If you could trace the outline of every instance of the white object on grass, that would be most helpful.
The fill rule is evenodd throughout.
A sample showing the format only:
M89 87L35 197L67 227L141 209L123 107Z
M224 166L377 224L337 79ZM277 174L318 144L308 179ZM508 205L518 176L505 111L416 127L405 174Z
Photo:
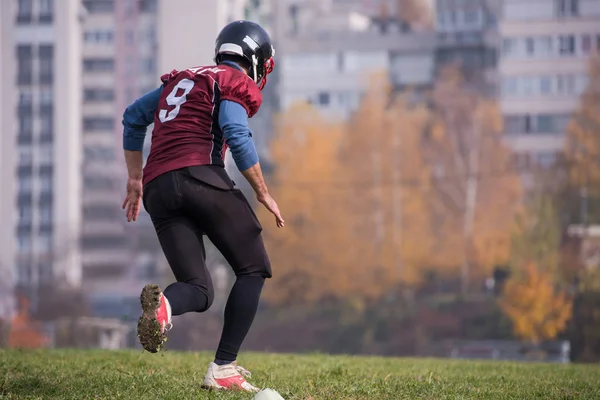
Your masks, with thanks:
M256 395L253 400L285 400L280 394L275 391L271 389L268 388L263 390L256 394Z

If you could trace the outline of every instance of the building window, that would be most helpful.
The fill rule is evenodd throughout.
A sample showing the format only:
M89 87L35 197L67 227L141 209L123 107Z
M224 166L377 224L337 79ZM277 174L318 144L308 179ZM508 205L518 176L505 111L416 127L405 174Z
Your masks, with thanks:
M52 106L53 102L53 92L52 88L45 87L40 90L40 105L43 106Z
M18 76L17 81L19 85L32 85L33 63L33 50L31 45L18 45L17 48Z
M88 12L92 14L97 13L110 13L114 12L114 7L115 3L114 0L84 0L83 4Z
M26 262L22 261L18 263L17 267L18 271L17 270L18 276L18 284L22 286L27 286L31 281L32 276L31 272L31 268L29 262Z
M534 39L529 37L525 39L525 44L526 54L529 56L533 56L535 52Z
M17 23L20 24L30 24L32 20L32 16L33 0L18 0Z
M592 48L592 39L591 35L587 34L585 34L581 36L581 50L583 54L588 54L591 52Z
M43 253L48 253L52 251L53 245L53 236L51 232L40 232L39 237L39 243L40 251Z
M502 47L503 53L506 56L512 56L516 55L517 51L517 39L515 38L505 38L503 41Z
M91 249L108 249L122 248L128 244L121 237L109 236L84 236L82 239L82 248L86 250Z
M545 95L546 95L552 94L552 78L549 76L544 76L540 77L540 94Z
M132 55L128 55L125 59L125 73L128 77L132 75L137 74L136 66L134 57Z
M154 58L152 57L148 57L150 58L145 58L141 60L140 65L140 72L148 74L155 73L156 69L156 62Z
M517 82L517 78L515 77L507 77L503 79L502 84L502 93L503 97L512 97L516 95L517 95L517 91L518 87Z
M53 22L54 6L54 0L40 0L39 17L39 22L42 24L48 24Z
M41 166L52 165L53 163L53 147L50 145L39 146L39 163Z
M550 133L554 132L553 120L553 116L551 115L538 115L536 119L536 132L545 133Z
M464 11L463 16L464 14L464 22L466 26L480 25L479 24L479 20L480 10L471 8Z
M555 0L555 12L557 17L564 17L579 16L579 0Z
M30 225L32 221L32 209L31 205L20 205L19 208L19 225L25 226L26 225Z
M23 195L30 194L32 191L33 184L32 183L32 177L30 176L23 176L19 178L19 195Z
M574 55L575 53L575 39L574 35L568 35L566 36L560 36L559 39L559 54L562 55Z
M83 217L86 219L104 220L108 220L116 218L119 218L120 214L120 210L117 208L109 206L96 205L94 206L88 206L83 208Z
M291 33L294 35L298 34L299 28L299 9L298 5L294 4L293 4L289 6L289 15L291 22L292 26Z
M94 30L92 31L86 31L84 34L84 41L87 43L99 43L108 44L113 42L114 38L114 32L111 30Z
M53 84L53 58L53 45L42 45L39 47L40 69L40 84Z
M133 45L135 40L135 35L133 30L127 30L125 33L125 40L127 45Z
M29 138L31 139L33 135L32 117L30 113L20 112L18 117L19 119L19 133L18 133L20 137Z
M42 225L51 225L53 222L53 214L52 205L45 204L41 204L43 205L40 205L40 221Z
M574 75L568 75L565 74L557 76L557 90L558 94L575 94L576 90L576 84Z
M84 72L110 72L114 71L114 59L106 58L90 58L83 61L84 67Z
M142 12L146 12L153 13L157 12L158 9L157 4L157 0L139 0L139 10Z
M52 263L50 262L43 262L39 264L38 265L39 277L39 281L44 284L49 285L47 284L52 284L54 280L53 267ZM46 251L50 252L51 248Z
M111 132L114 128L114 119L111 117L88 117L83 119L83 126L84 130L91 131L105 131L110 130Z
M19 252L23 253L27 253L31 251L31 234L29 233L20 233L18 236L18 246Z
M84 189L114 189L115 185L113 180L109 177L97 176L90 176L84 178Z
M575 78L575 94L580 95L585 92L588 86L589 80L589 76L587 75L576 75Z
M535 53L540 56L549 56L553 54L553 36L543 36L535 38Z
M19 147L19 166L31 166L33 162L33 151L31 147L27 146L28 147L20 146Z
M543 168L549 168L553 166L556 162L557 158L557 154L553 152L544 152L540 153L535 154L535 160L538 165Z
M318 95L318 104L322 106L326 106L330 104L330 94L327 92L320 92Z
M563 133L570 118L570 115L560 114L548 114L530 115L508 115L504 117L504 132L507 134L559 134Z
M53 128L53 115L52 108L42 107L40 114L40 134L42 137L49 136L53 136L54 131Z
M40 181L39 179L40 185L40 191L43 192L51 192L53 187L53 179L52 175L51 175L43 174L45 175L40 175Z
M25 116L23 117L33 118L33 98L31 90L27 89L20 91L19 99L18 112L19 116Z
M113 161L115 158L114 148L110 147L101 147L96 146L92 147L84 147L84 157L86 161L91 162L97 161L104 162Z
M95 89L84 89L84 101L89 102L109 102L114 100L115 94L113 89L106 89L99 88Z

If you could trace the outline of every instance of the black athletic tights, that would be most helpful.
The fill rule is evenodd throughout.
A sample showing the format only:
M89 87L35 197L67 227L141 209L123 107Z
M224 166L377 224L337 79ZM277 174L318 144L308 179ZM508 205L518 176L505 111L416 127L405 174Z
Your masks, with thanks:
M225 309L223 331L215 359L229 362L234 361L254 319L265 278L271 278L270 264L261 235L262 227L244 195L231 184L223 185L207 184L203 178L203 167L192 167L163 174L144 186L144 205L151 217L162 248L177 281L166 288L164 294L171 305L172 315L179 315L189 312L204 312L211 306L214 296L212 281L205 263L204 234L210 239L232 267L237 278L228 299Z

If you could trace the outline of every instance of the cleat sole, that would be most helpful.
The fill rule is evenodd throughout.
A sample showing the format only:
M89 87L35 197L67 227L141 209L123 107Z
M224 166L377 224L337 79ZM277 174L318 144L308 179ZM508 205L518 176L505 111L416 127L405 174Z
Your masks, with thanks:
M162 349L167 339L166 331L162 333L160 324L156 318L156 312L160 305L160 297L161 293L157 284L150 284L143 287L140 297L142 310L142 314L138 321L137 329L139 341L143 348L150 353L156 353Z

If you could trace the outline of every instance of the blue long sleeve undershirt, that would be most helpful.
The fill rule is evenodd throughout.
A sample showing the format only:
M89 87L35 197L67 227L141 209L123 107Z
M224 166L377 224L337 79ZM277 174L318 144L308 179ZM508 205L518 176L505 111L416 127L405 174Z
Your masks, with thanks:
M225 139L232 152L232 156L239 170L243 171L255 165L259 160L252 138L252 133L248 124L248 115L245 109L241 104L228 100L224 100L220 102L218 122ZM142 151L146 135L146 128L154 122L154 115L156 111L162 90L161 86L138 99L126 109L123 115L123 149L133 151Z

